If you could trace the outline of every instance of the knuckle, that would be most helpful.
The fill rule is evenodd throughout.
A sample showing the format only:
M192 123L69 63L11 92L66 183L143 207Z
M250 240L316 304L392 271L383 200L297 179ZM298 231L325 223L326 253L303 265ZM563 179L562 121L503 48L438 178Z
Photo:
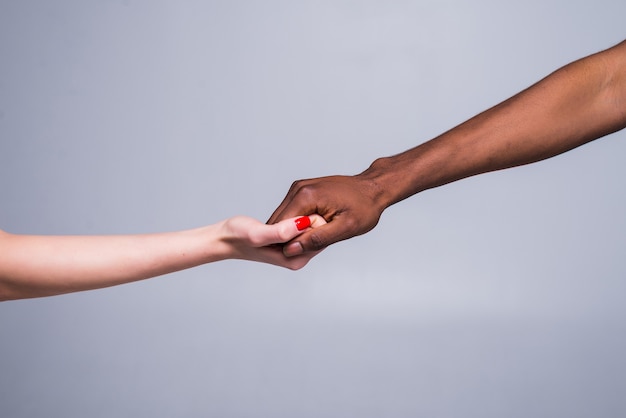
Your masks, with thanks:
M310 250L317 251L321 250L327 247L328 245L327 240L321 235L317 233L314 232L310 235L309 240L310 246Z
M348 231L353 232L359 228L359 223L357 219L353 217L347 217L343 222L343 223L345 227Z
M351 237L363 234L363 233L367 232L367 229L364 230L361 222L357 218L353 217L347 217L342 220L344 230L347 237Z
M250 233L249 237L248 237L250 244L254 247L258 247L264 245L264 240L261 234L257 233Z
M298 197L302 199L309 200L315 198L317 191L316 187L310 184L301 184L298 188L297 193Z
M290 240L292 236L290 229L291 229L289 225L285 224L278 229L277 234L278 241L282 242L286 242Z
M306 180L299 179L301 180L297 180L292 183L289 189L289 193L297 193L301 186L305 181Z

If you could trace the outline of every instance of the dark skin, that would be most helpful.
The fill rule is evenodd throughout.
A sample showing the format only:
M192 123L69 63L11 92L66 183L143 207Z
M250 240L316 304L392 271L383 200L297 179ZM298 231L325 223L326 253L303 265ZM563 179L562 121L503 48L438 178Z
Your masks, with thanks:
M377 159L362 173L352 176L332 176L296 181L268 221L272 223L301 214L318 214L327 220L327 224L304 233L283 247L284 254L290 256L322 250L333 243L366 233L376 226L383 211L390 206L422 191L479 174L532 163L552 157L626 127L626 40L616 46L568 64L522 92L429 141L395 156Z

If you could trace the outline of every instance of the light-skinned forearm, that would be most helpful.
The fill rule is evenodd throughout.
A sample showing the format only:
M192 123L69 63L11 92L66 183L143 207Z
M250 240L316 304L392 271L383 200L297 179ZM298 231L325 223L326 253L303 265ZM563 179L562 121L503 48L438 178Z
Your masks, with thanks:
M225 259L240 259L268 263L295 270L303 267L315 254L310 254L294 258L286 258L279 246L272 245L289 241L302 232L326 223L318 216L292 218L273 225L266 225L252 218L241 216L236 216L208 226L177 232L135 235L87 236L39 236L10 234L0 231L0 300L40 297L107 287L144 279Z
M222 259L228 256L227 247L220 243L215 232L216 225L184 231L156 234L109 236L28 236L0 233L0 300L45 296L106 287L148 278Z
M375 199L383 209L416 193L473 175L530 163L551 157L618 130L626 126L626 41L615 47L572 63L553 73L541 81L506 101L488 110L434 139L412 149L392 157L378 159L360 176L373 182L376 195Z

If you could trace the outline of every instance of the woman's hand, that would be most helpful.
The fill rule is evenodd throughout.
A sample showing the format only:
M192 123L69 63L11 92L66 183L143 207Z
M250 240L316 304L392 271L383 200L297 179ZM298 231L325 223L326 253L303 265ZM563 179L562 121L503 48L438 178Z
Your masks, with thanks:
M289 218L274 224L268 225L250 217L238 216L227 219L220 223L221 242L226 245L225 252L225 258L232 258L263 262L285 267L293 270L297 270L305 266L311 258L321 251L311 252L295 257L286 257L283 253L282 245L303 233L327 223L320 215L313 215L293 218Z

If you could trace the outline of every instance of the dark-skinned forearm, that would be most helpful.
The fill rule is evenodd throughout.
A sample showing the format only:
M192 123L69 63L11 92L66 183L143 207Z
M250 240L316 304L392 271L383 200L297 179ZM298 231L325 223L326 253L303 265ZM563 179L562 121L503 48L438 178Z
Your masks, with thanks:
M371 181L377 193L375 199L382 207L387 207L416 193L474 175L535 162L554 156L620 129L626 127L626 41L615 47L572 63L558 70L524 91L434 139L398 155L376 160L360 177Z
M302 235L284 247L284 255L291 256L319 250L336 242L366 233L376 226L382 212L389 206L419 192L478 174L534 162L557 155L626 126L626 41L617 46L567 65L524 91L432 140L395 156L377 159L365 172L355 176L332 176L296 181L268 221L272 223L300 213L309 214L317 213L325 218L328 224Z

